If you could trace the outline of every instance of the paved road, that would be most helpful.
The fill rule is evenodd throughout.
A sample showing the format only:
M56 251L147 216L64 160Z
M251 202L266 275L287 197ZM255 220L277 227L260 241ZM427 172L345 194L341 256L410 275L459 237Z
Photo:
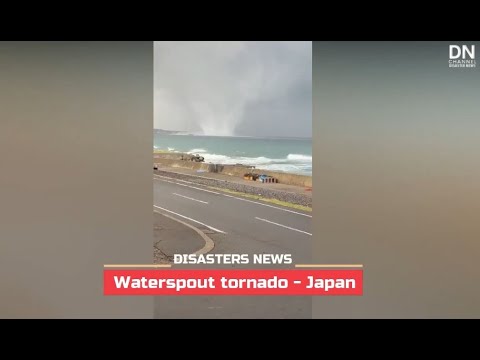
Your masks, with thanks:
M154 211L154 263L170 263L174 254L183 253L187 254L194 253L205 247L205 241L200 235L191 228L171 218L158 213Z
M222 193L194 183L154 175L154 209L169 214L206 231L216 244L211 253L245 253L250 254L273 253L291 253L295 264L309 263L312 246L311 225L312 217L310 213ZM171 317L176 318L186 317L207 318L311 318L311 299L307 297L218 297L178 297L174 298L161 297L156 299L155 312L157 318Z
M170 214L201 228L207 228L216 233L225 235L223 245L231 251L238 253L292 253L295 263L303 263L308 262L311 251L311 214L297 210L231 195L189 182L154 176L154 206L158 211Z

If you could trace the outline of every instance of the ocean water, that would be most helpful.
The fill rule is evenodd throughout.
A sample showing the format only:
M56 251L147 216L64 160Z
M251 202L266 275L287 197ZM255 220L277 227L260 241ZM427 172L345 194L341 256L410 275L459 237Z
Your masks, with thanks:
M187 135L166 135L156 133L154 137L154 149L165 150L198 154L204 157L206 162L221 164L240 164L249 165L261 169L308 175L312 175L312 146L311 139L299 138L267 138L245 137L231 137Z

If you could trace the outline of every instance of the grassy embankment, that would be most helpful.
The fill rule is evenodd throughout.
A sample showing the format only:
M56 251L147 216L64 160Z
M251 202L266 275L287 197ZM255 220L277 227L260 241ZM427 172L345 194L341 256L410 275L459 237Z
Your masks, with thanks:
M249 194L235 191L228 189L220 188L218 187L208 186L209 189L220 191L231 194L255 200L258 200L269 203L282 206L291 208L302 211L311 212L313 208L309 207L275 199L267 198L257 195Z

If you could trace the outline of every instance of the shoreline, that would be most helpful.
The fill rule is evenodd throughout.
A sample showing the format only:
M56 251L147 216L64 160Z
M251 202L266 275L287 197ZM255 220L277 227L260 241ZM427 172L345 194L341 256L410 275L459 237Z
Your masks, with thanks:
M205 161L204 164L214 164L224 166L232 166L239 165L247 167L252 167L259 171L275 173L286 175L290 175L312 177L312 173L299 171L297 172L281 170L275 170L267 168L262 168L262 166L269 166L264 164L260 165L247 164L243 164L235 162L220 162L216 163L213 161ZM165 159L178 160L183 159L189 156L196 155L192 152L187 152L157 149L154 148L153 152L154 158L161 158ZM203 153L198 153L199 156L203 156ZM309 155L297 155L300 156L311 156ZM230 155L224 155L228 157Z
M244 178L246 174L266 175L275 178L279 184L290 185L312 189L312 176L310 175L289 172L264 169L258 167L240 163L234 164L227 164L199 161L194 161L195 155L188 153L167 151L163 150L157 150L153 152L153 160L154 166L173 168L191 169L198 173L209 174L223 174L235 178Z

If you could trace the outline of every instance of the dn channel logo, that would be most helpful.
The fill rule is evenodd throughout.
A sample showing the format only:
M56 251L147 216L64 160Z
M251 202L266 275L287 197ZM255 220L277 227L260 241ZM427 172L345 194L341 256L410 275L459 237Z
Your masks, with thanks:
M449 45L449 68L476 68L475 51L475 45L467 46L469 45Z

